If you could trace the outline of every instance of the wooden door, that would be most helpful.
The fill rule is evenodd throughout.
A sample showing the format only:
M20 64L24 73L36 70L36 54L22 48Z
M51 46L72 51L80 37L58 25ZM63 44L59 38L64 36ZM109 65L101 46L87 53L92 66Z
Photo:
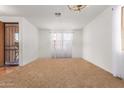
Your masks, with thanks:
M1 21L0 24L0 66L4 66L4 25Z

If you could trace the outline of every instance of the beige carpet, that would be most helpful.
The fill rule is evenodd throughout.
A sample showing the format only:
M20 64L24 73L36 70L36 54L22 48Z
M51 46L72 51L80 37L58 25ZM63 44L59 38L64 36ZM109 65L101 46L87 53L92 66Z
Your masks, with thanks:
M48 87L53 88L61 88L59 87L66 88L73 88L71 87L78 88L85 88L85 87L89 88L96 87L94 88L103 87L124 87L124 81L114 77L109 73L92 64L89 63L81 59L39 59L23 67L21 67L12 72L5 75L0 76L0 87L31 87L44 88Z

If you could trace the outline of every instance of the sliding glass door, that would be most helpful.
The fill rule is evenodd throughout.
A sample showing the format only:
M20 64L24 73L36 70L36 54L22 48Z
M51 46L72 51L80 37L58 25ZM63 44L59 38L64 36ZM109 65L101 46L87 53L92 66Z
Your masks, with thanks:
M52 57L55 58L71 58L72 56L72 44L73 34L71 33L60 33L56 32L58 33L51 33L51 38L52 36L51 40L52 39L51 43L52 47Z

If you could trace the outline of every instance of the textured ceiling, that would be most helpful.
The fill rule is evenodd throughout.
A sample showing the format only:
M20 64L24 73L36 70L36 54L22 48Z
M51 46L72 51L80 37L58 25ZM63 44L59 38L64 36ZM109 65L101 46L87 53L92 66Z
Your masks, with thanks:
M76 13L68 9L67 5L18 5L14 6L0 6L0 15L3 16L20 16L24 17L33 24L40 29L81 29L85 26L91 21L99 14L105 9L110 6L102 5L97 5L89 6L84 9L79 13ZM60 12L61 14L61 16L59 17L57 17L53 14L56 12Z

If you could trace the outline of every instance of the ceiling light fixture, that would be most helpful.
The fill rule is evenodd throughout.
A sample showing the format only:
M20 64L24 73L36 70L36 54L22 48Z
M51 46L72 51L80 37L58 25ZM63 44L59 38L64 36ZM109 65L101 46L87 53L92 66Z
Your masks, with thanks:
M68 5L68 7L71 11L72 10L76 12L79 12L87 6L88 5Z

